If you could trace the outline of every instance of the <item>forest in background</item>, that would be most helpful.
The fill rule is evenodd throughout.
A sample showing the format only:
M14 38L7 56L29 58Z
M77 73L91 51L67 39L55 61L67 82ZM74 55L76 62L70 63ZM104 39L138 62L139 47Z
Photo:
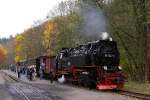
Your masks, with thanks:
M61 2L56 8L49 12L49 13L43 21L38 21L29 29L13 37L12 36L8 39L0 39L0 55L3 54L2 58L5 59L1 63L1 68L8 67L9 65L22 60L27 59L34 58L42 55L55 56L59 50L64 47L73 47L79 44L86 43L84 42L90 41L97 40L101 32L106 31L110 33L114 40L118 42L118 47L120 51L121 59L120 63L129 80L132 80L142 82L150 82L150 51L149 53L150 47L150 1L148 0L68 0L70 1Z

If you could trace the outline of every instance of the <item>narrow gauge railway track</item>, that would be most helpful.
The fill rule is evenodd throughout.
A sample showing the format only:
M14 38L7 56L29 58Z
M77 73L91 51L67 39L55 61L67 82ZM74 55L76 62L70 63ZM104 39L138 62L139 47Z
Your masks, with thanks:
M150 95L146 94L137 93L123 90L122 89L119 93L119 94L128 96L133 97L144 100L150 100Z
M13 89L17 89L16 90L20 95L24 96L26 100L53 100L51 99L47 96L44 94L45 93L40 90L31 86L29 86L24 84L19 86L18 86ZM27 91L29 92L26 92Z
M118 94L127 96L137 98L143 100L150 100L150 95L146 94L137 93L123 90L118 90L120 91L102 91L108 93L113 93L113 94L117 93ZM2 75L7 82L14 82L12 83L17 82L19 82L23 84L23 86L27 87L28 88L33 88L32 84L29 84L25 82L20 81L17 79L13 77L10 77L12 76L5 74L7 73L2 72L3 74ZM23 92L21 88L20 90L20 87L18 87L14 89L19 93L17 94L19 94L25 97L26 99L27 100L31 100L33 99L29 99L31 98L27 96L25 92L24 94L24 90ZM67 85L71 86L75 88L79 88L88 90L92 91L99 92L99 90L93 89L91 89L84 87L76 85L68 84L64 84ZM39 92L35 90L37 89L34 87L34 91L32 92L37 93L35 94L39 96L40 95L42 94L38 93L40 94L36 94ZM52 100L52 99L45 97L48 98L43 100ZM36 100L40 100L42 99L38 99ZM29 86L30 85L32 86Z
M7 73L1 72L2 77L5 79L7 86L9 84L11 88L17 92L17 93L25 99L22 100L54 100L50 98L49 98L48 94L45 92L37 88L32 86L33 85L27 84L26 84L23 82L19 82L19 80L18 80L13 77L10 77L12 76L5 74Z
M12 78L5 73L1 71L0 72L2 76L8 85L8 83L15 83L19 81Z
M118 94L127 96L139 99L144 100L150 100L150 95L146 94L137 93L123 90L107 90L109 91L105 90L104 91L100 91L103 92L116 94L117 93ZM73 86L71 87L79 88L92 91L96 92L100 92L99 90L87 88L88 87L84 87L76 85L68 84L64 84L66 85Z

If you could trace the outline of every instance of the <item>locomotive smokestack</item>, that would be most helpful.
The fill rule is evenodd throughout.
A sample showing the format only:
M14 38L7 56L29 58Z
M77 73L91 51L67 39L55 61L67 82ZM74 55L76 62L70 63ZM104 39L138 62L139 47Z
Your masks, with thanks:
M101 32L103 33L100 33L100 40L107 40L112 41L112 38L109 33L105 32Z
M101 34L101 38L102 40L106 40L109 39L110 36L109 35L107 32L102 32Z

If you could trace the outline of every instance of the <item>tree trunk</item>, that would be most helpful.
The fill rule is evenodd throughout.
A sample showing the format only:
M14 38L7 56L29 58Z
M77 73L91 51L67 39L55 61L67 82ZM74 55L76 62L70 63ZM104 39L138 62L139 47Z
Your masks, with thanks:
M133 8L133 16L135 19L135 26L137 33L137 56L139 57L137 57L139 60L138 59L139 63L139 68L136 70L139 71L138 76L139 74L139 79L141 80L145 79L143 80L148 81L148 66L147 62L148 56L148 36L146 21L147 21L146 16L147 16L145 4L145 0L131 0L131 1ZM144 74L144 78L142 75L140 74Z

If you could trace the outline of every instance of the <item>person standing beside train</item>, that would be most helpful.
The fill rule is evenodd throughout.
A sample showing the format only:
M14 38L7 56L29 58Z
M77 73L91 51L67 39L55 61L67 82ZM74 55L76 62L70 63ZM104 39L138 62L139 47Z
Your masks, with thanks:
M16 68L17 66L17 70L18 78L20 78L21 70L21 68L19 67L21 67L19 62L18 61Z
M45 63L43 61L40 65L40 70L39 71L40 75L40 79L42 79L44 75Z
M33 64L30 69L30 79L31 81L34 80L35 74L34 76L35 72L35 68Z
M54 72L50 71L49 76L50 82L53 83L53 73Z

